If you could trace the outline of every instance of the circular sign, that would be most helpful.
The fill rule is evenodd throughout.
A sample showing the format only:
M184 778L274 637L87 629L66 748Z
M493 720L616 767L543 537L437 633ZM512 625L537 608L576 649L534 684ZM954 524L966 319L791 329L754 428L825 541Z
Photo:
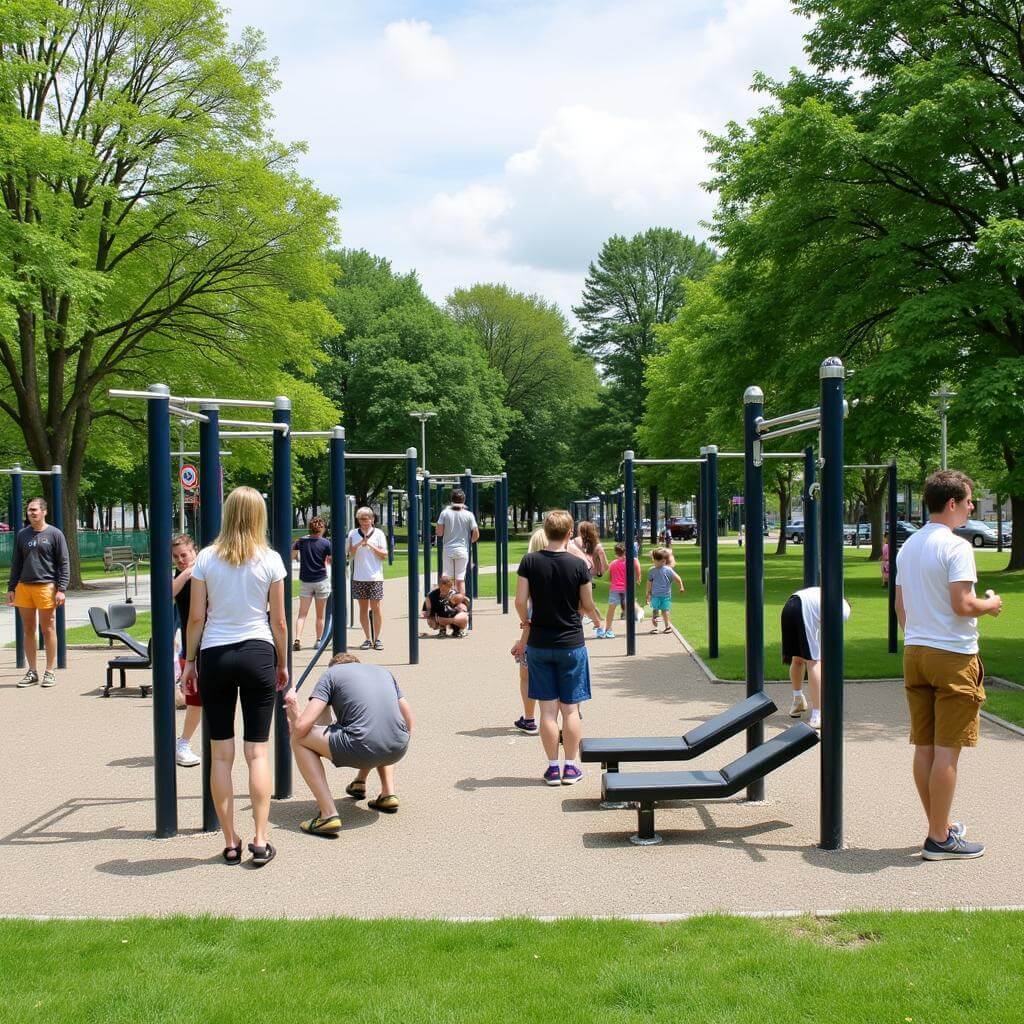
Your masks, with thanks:
M186 490L193 490L198 486L199 476L196 467L190 464L184 464L181 468L179 475L180 482Z

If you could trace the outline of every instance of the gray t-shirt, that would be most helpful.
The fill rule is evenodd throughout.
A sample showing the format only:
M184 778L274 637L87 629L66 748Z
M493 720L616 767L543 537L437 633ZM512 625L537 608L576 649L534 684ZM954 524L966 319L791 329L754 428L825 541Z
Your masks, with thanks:
M68 547L64 534L57 528L48 524L39 532L30 526L22 529L16 535L8 586L8 591L13 591L19 582L28 584L53 583L59 592L66 592L70 582L70 563Z
M477 523L472 512L464 506L449 506L443 510L438 519L438 525L443 527L443 543L445 550L450 551L457 550L468 554L473 530L477 529Z
M405 749L409 741L409 734L397 701L404 696L391 672L377 665L354 663L329 667L319 679L310 697L324 701L332 707L337 721L337 729L343 734L346 746L363 750L369 763L376 763L375 759L384 760Z

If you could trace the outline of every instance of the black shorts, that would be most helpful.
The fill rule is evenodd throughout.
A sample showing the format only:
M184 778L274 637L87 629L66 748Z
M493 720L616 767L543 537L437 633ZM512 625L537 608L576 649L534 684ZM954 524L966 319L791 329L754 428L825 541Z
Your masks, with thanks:
M276 652L273 644L263 640L253 639L201 650L198 668L200 693L211 740L233 739L236 702L240 694L244 729L243 737L246 742L263 743L268 741L276 698Z
M791 664L793 658L797 657L806 660L812 660L804 623L801 599L794 594L789 598L782 611L781 618L782 648L782 659L784 664Z

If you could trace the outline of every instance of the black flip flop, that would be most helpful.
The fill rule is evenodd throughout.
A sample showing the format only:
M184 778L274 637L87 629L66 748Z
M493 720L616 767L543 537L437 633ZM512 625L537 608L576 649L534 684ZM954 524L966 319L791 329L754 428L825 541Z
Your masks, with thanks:
M252 844L248 844L248 849L253 855L251 863L255 867L261 867L273 860L276 855L276 849L269 841L262 847Z
M229 865L236 865L241 863L242 844L240 839L237 845L225 847L222 851L222 857L225 863ZM229 856L229 854L234 854L234 856Z

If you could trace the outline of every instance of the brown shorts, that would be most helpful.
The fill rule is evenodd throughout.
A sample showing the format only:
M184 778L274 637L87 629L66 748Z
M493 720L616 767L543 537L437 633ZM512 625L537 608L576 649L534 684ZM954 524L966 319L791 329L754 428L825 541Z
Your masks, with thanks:
M57 606L55 602L56 586L52 583L29 583L19 582L15 588L14 603L15 607L28 609L45 610L53 609Z
M985 699L983 663L977 654L962 654L929 647L911 645L904 649L904 681L911 722L910 744L956 748L976 746L979 738L979 710Z

